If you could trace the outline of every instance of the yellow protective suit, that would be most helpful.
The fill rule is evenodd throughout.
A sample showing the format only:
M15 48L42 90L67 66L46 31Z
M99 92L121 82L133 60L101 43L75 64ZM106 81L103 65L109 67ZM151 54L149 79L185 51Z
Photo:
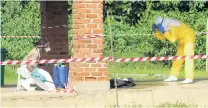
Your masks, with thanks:
M187 25L183 23L180 23L180 26L170 26L170 30L166 32L163 35L161 32L157 31L153 34L160 40L166 39L171 42L175 42L178 41L177 51L176 56L181 56L194 55L195 41L195 32ZM194 63L193 59L188 59L190 60L185 60L185 77L193 80L194 78ZM184 62L184 60L175 60L172 65L170 73L170 76L175 76L176 78L179 74L182 68L182 66Z

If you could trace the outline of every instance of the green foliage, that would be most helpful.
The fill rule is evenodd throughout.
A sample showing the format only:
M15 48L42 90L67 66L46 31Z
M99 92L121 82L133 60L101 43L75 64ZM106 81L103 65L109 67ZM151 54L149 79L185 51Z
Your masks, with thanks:
M29 52L33 47L34 49L34 47L33 43L37 41L37 39L29 39L31 38L23 39L12 39L6 38L2 40L1 41L2 47L6 48L8 52L8 57L6 58L15 60L18 59L16 60L20 59L23 59Z
M146 5L144 11L137 12L135 9L134 13L135 12L141 16L136 19L138 23L135 23L134 18L136 17L131 17L128 15L133 13L126 13L126 11L114 6L115 1L113 2L106 2L113 4L105 7L111 15L111 25L113 37L114 45L113 43L114 49L114 53L116 57L127 57L150 56L160 56L175 55L177 43L171 43L166 40L161 41L157 40L154 36L150 35L144 35L146 34L152 34L151 26L154 22L155 17L159 15L166 17L170 17L178 19L187 24L197 32L205 31L206 27L206 22L208 14L207 10L208 6L205 2L184 2L180 1L174 2L137 2L139 1L134 2L127 2L130 3L138 4L138 8L142 3ZM197 34L195 54L205 54L205 43L206 41L203 35ZM105 42L106 48L105 46L104 54L109 55L109 48L110 43L109 36L106 36ZM205 68L205 60L195 60L196 68ZM105 19L105 34L109 35L110 29L109 31L110 26L106 24L110 23ZM126 4L126 7L121 8L135 8ZM133 22L129 22L125 19L132 19ZM124 14L121 16L118 15L119 12ZM128 3L126 2L121 2L122 5ZM170 65L170 61L164 63ZM143 35L138 35L142 33Z
M202 1L140 1L131 1L121 0L123 1L106 0L104 3L104 23L105 41L104 56L111 56L110 49L110 28L109 24L111 25L113 37L113 50L116 57L128 57L151 56L160 56L175 55L177 43L171 43L166 40L162 41L157 40L153 35L144 35L147 34L152 34L151 26L156 16L160 15L164 17L171 17L179 19L187 24L197 32L205 31L206 26L206 22L208 15L208 2ZM2 1L1 16L2 14L1 27L1 35L15 36L29 36L40 35L40 6L39 2L31 1ZM21 59L34 47L32 43L38 39L1 39L2 46L9 51L9 55L8 59ZM72 1L68 1L68 11L69 15L68 26L69 24L68 30L69 50L69 54L71 54L72 27ZM195 54L205 54L205 37L199 34L197 36ZM205 68L205 60L195 60L196 68ZM170 61L161 63L170 64ZM107 11L111 15L107 17ZM105 19L111 18L110 22ZM124 64L120 65L124 67Z
M150 12L154 11L166 13L170 12L174 12L176 15L178 10L180 14L181 13L184 12L192 12L194 11L199 12L206 11L206 16L207 14L208 2L206 1L178 1L180 0L174 1L128 1L124 0L118 1L111 0L108 0L104 1L104 16L106 19L107 15L107 11L113 15L117 21L124 21L124 22L129 24L134 25L140 22L141 18L142 20L144 16L143 13L147 14Z
M73 38L72 33L72 1L70 0L68 2L68 14L69 12L68 17L68 39L69 51L69 55L72 55L72 36Z
M40 7L38 2L14 1L13 2L9 1L6 1L2 3L1 13L2 11L2 20L1 25L2 23L1 35L19 36L29 36L40 35L40 11Z
M25 1L4 1L3 3L2 1L2 6L1 10L2 14L1 31L1 35L6 36L39 36L40 34L40 22L39 3L30 1L31 2ZM37 39L28 38L26 39L12 39L6 38L1 40L1 46L7 49L8 51L8 59L21 59L34 47L33 44Z

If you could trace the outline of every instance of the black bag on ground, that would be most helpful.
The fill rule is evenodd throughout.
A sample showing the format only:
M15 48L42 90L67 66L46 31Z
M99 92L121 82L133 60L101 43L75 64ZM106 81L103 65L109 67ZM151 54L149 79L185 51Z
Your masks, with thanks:
M116 80L117 84L117 88L127 88L132 87L136 85L133 80L133 79L129 77L130 78L122 78L124 79L118 78ZM110 80L110 88L115 88L114 79L114 78Z

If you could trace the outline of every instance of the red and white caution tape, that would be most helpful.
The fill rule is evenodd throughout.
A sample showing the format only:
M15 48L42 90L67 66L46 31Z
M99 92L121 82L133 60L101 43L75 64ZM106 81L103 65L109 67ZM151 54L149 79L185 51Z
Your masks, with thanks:
M49 28L50 29L55 28L68 27L67 25L62 25L58 26L41 26L41 28Z
M101 37L101 38L105 36L101 34L91 34L93 35L79 36L76 38L74 38L74 40L87 39L92 38L96 38ZM41 36L1 36L1 38L41 38ZM71 36L72 36L72 35L71 34Z
M95 58L97 57L93 57L91 58L77 58L63 59L59 59L43 60L27 61L14 60L10 60L2 62L0 62L0 65L9 65L24 64L40 64L55 63L62 63L77 62L86 62L101 61L108 61L112 60L112 57L101 57L97 58L99 57Z
M208 32L201 32L201 34L205 34L208 35Z
M90 34L92 35L83 36L79 36L76 38L74 38L74 40L85 39L93 38L97 38L101 37L101 38L105 36L110 36L110 35L96 34ZM40 36L1 36L1 38L40 38ZM126 35L131 36L145 35L150 36L155 34L116 34L116 36L128 36ZM200 35L203 34L201 35L206 35L207 34L208 36L208 32L199 32L196 34ZM56 26L54 27L58 27L60 26ZM68 36L72 36L74 35L70 35ZM50 26L49 28L51 28Z
M101 34L93 34L95 35L91 34L93 35L80 36L79 35L76 39L75 37L74 40L86 39L95 38L99 38L99 37L103 38L105 36Z
M62 89L60 90L53 91L49 91L47 92L58 93L77 93L75 89Z
M182 60L189 59L207 59L208 55L195 55L191 56L173 56L159 57L161 56L155 57L146 57L132 58L119 58L114 61L115 62L136 62L151 61L162 61L173 60L177 60L184 59Z
M184 59L182 60L189 59L207 59L208 57L208 55L195 55L191 56L173 56L159 57L161 56L155 57L147 57L131 58L121 58L105 57L99 57L83 58L77 58L63 59L59 59L43 60L28 61L12 60L11 60L0 62L0 65L9 65L26 64L39 64L56 63L61 63L78 62L90 62L101 61L105 61L122 62L136 62L153 61L160 61L175 60Z

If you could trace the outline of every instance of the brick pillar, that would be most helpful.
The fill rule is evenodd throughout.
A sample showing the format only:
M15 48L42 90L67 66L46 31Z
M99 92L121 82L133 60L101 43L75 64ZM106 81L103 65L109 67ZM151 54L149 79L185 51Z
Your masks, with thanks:
M46 39L50 42L50 46L51 50L50 52L46 53L45 52L41 53L41 59L56 59L69 58L68 51L68 8L68 2L66 1L40 1L41 20L41 36ZM51 65L46 69L45 67L45 69L51 73L52 73L52 65ZM63 26L64 25L66 26Z
M73 48L72 53L73 51L73 57L81 57L79 58L88 57L101 57L103 54L104 42L104 38L96 38L86 39L76 40L77 36L87 36L97 34L103 34L103 1L101 0L91 0L93 1L88 0L84 0L80 1L74 0L73 3ZM71 80L75 83L76 87L82 90L108 90L110 89L110 85L108 79L108 70L107 63L102 61L98 62L76 63L70 63L70 76Z

